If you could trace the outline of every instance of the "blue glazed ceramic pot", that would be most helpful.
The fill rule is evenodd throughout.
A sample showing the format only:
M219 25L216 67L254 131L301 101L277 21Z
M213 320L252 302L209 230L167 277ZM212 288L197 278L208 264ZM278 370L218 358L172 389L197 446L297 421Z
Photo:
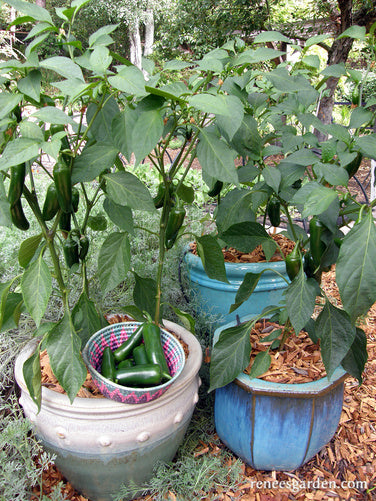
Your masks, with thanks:
M275 271L281 274L288 280L284 261L256 263L235 263L231 262L225 263L226 272L229 283L222 282L208 278L200 258L187 250L184 257L191 289L191 297L197 300L197 313L200 317L204 312L218 317L216 324L218 326L236 319L237 315L242 316L250 314L255 315L261 313L266 306L279 303L288 283L280 276L275 273ZM265 269L269 270L263 273L252 295L243 305L233 312L229 313L230 306L235 302L235 297L239 287L243 280L246 273L251 272L256 274Z
M221 440L237 455L256 470L270 470L285 471L297 469L310 459L331 440L337 428L342 410L344 383L347 374L340 366L334 373L330 381L326 377L313 382L298 384L284 384L268 382L258 379L251 379L243 372L232 383L216 390L215 401L215 423L217 432ZM218 338L220 331L235 324L231 323L218 329L214 335Z

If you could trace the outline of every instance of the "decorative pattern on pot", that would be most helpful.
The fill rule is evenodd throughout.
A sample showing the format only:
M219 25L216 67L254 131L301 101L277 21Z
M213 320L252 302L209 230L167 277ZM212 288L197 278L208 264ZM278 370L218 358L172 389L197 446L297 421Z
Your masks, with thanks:
M103 351L108 346L113 350L119 347L122 343L128 339L141 324L140 322L124 322L107 326L94 334L88 341L83 351L82 356L95 384L103 395L113 400L124 403L131 404L137 404L146 403L154 400L164 394L181 373L184 367L185 356L183 348L177 339L170 333L164 329L161 329L161 337L162 345L170 372L171 379L163 384L147 388L131 388L115 383L101 375L100 369Z
M278 304L282 298L283 292L287 288L287 283L282 277L277 275L274 271L278 272L288 280L284 261L256 263L237 263L229 262L225 263L226 272L229 283L222 282L208 278L200 258L191 252L186 251L184 258L191 289L190 294L197 308L197 314L200 315L209 313L218 317L216 324L218 326L233 320L238 316L260 314L266 306L272 304ZM235 297L240 285L243 281L245 274L249 272L257 274L265 269L271 270L263 273L253 293L247 301L234 312L229 313L230 306L235 302Z
M225 444L248 464L258 470L270 470L285 471L297 469L310 459L331 440L338 426L343 404L344 381L348 374L341 368L337 368L330 381L325 377L313 382L298 384L285 384L269 382L259 379L251 379L243 372L230 384L216 390L215 401L215 424L218 435ZM226 325L216 331L217 337L219 331L230 326Z
M113 501L113 496L119 491L121 484L142 484L152 477L155 464L159 461L171 461L183 439L198 398L199 379L198 374L202 359L202 349L197 339L185 329L171 322L165 322L167 330L175 332L188 347L189 352L182 371L168 390L159 398L147 403L136 405L128 405L105 398L84 398L76 397L71 405L67 396L43 387L41 412L37 413L37 407L30 397L22 373L23 362L34 352L38 340L34 340L20 353L16 360L15 373L16 379L21 391L20 401L26 416L32 419L35 432L47 450L56 455L56 465L62 473L79 492L92 501Z

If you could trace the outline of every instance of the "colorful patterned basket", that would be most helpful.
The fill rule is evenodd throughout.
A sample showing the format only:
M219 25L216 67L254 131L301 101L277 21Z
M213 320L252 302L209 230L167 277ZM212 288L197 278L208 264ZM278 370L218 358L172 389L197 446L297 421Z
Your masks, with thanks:
M146 388L132 388L117 384L102 376L99 371L101 366L102 356L105 347L109 346L113 351L131 336L140 324L140 322L124 322L107 326L94 334L88 341L84 348L82 353L84 361L91 375L94 382L103 395L113 400L129 404L137 404L150 402L161 396L174 382L183 370L185 359L184 351L178 340L166 330L161 329L161 341L172 378L165 383L160 385Z

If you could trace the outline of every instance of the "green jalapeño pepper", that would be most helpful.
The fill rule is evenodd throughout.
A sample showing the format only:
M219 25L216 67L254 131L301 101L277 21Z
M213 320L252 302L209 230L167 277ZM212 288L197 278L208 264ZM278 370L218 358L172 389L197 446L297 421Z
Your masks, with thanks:
M44 221L48 221L54 218L60 207L58 201L56 187L54 183L51 183L47 189L46 195L43 207L42 214Z
M140 386L140 387L156 385L160 383L162 378L160 366L156 364L147 364L145 365L140 365L136 366L117 369L116 374L116 382L124 386Z
M128 367L133 367L134 365L134 364L131 359L127 358L126 359L121 361L117 366L117 370Z
M24 214L21 202L21 200L19 200L11 207L10 208L10 213L13 224L19 229L25 231L29 230L29 223Z
M69 268L70 268L74 265L79 263L79 245L77 239L70 232L68 236L68 237L63 243L63 250L66 263L68 267Z
M162 207L164 202L165 194L165 186L163 182L161 182L158 186L157 194L156 195L153 199L154 205L157 209Z
M275 227L278 227L280 223L280 202L276 197L272 196L269 200L269 201L267 205L267 214L269 218L271 225Z
M223 182L219 180L217 180L214 184L212 188L209 190L208 195L208 196L213 197L218 196L220 193L223 187Z
M8 196L8 200L11 207L18 203L21 197L23 191L25 176L26 169L25 168L25 162L16 166L11 167L10 172L10 180Z
M64 239L65 238L67 238L68 234L68 233L71 229L71 213L69 213L61 212L59 222L59 227L62 231Z
M140 365L147 364L148 360L144 344L141 344L135 348L134 349L132 353L133 353L133 358L136 365Z
M72 187L72 208L75 213L78 211L79 201L79 191L76 187Z
M166 227L165 240L165 245L167 249L172 248L176 240L179 231L184 221L185 215L186 213L184 208L181 204L179 200L178 200L175 206L172 207L170 211Z
M69 165L61 158L55 165L53 171L53 175L55 183L59 205L63 212L68 213L72 211L72 194L71 173Z
M116 370L114 356L112 351L110 347L106 346L103 352L102 360L101 365L101 374L106 378L112 380L110 381L115 381L116 376L115 374Z
M141 343L143 334L143 330L144 324L141 324L131 336L114 351L114 357L116 362L118 363L127 358L129 354L131 354L135 347Z
M363 155L359 152L358 152L355 158L348 164L345 167L349 177L349 179L354 176L357 172L359 168L363 158Z
M81 235L79 241L79 258L82 262L85 259L88 253L89 245L89 238L85 235Z
M147 322L144 326L143 331L143 336L146 354L146 355L150 364L157 364L160 366L163 378L171 379L171 377L168 365L165 356L161 341L161 335L159 326L151 322Z
M309 222L310 244L310 251L316 268L320 267L322 256L325 251L326 247L325 243L321 239L321 238L325 230L325 226L323 224L318 218L317 216L313 216Z
M285 260L286 270L287 274L291 281L298 275L301 265L301 256L299 248L299 242L297 242L292 252L286 256Z

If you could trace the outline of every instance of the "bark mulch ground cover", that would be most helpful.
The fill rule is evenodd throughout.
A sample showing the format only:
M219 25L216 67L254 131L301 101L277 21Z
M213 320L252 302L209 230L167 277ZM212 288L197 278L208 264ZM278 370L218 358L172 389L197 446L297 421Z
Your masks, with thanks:
M304 466L294 471L286 472L274 472L256 471L243 463L241 481L236 491L225 491L219 486L213 486L212 492L202 492L202 501L263 501L312 500L316 501L329 500L369 500L376 499L376 329L376 305L374 305L369 314L363 321L363 327L368 337L369 357L366 367L363 383L360 387L355 379L349 377L345 382L345 390L343 410L338 429L331 442ZM62 490L69 501L91 501L77 493L54 466L45 472L43 480L44 494L48 496L55 485L63 481ZM206 443L199 443L195 455L218 455L225 446L218 442L217 437L213 435L213 440ZM334 279L334 271L324 275L324 282L327 293L335 300L340 302ZM227 468L237 458L233 457L222 467ZM154 497L146 496L138 500L152 501ZM175 495L171 491L168 500L176 501Z

